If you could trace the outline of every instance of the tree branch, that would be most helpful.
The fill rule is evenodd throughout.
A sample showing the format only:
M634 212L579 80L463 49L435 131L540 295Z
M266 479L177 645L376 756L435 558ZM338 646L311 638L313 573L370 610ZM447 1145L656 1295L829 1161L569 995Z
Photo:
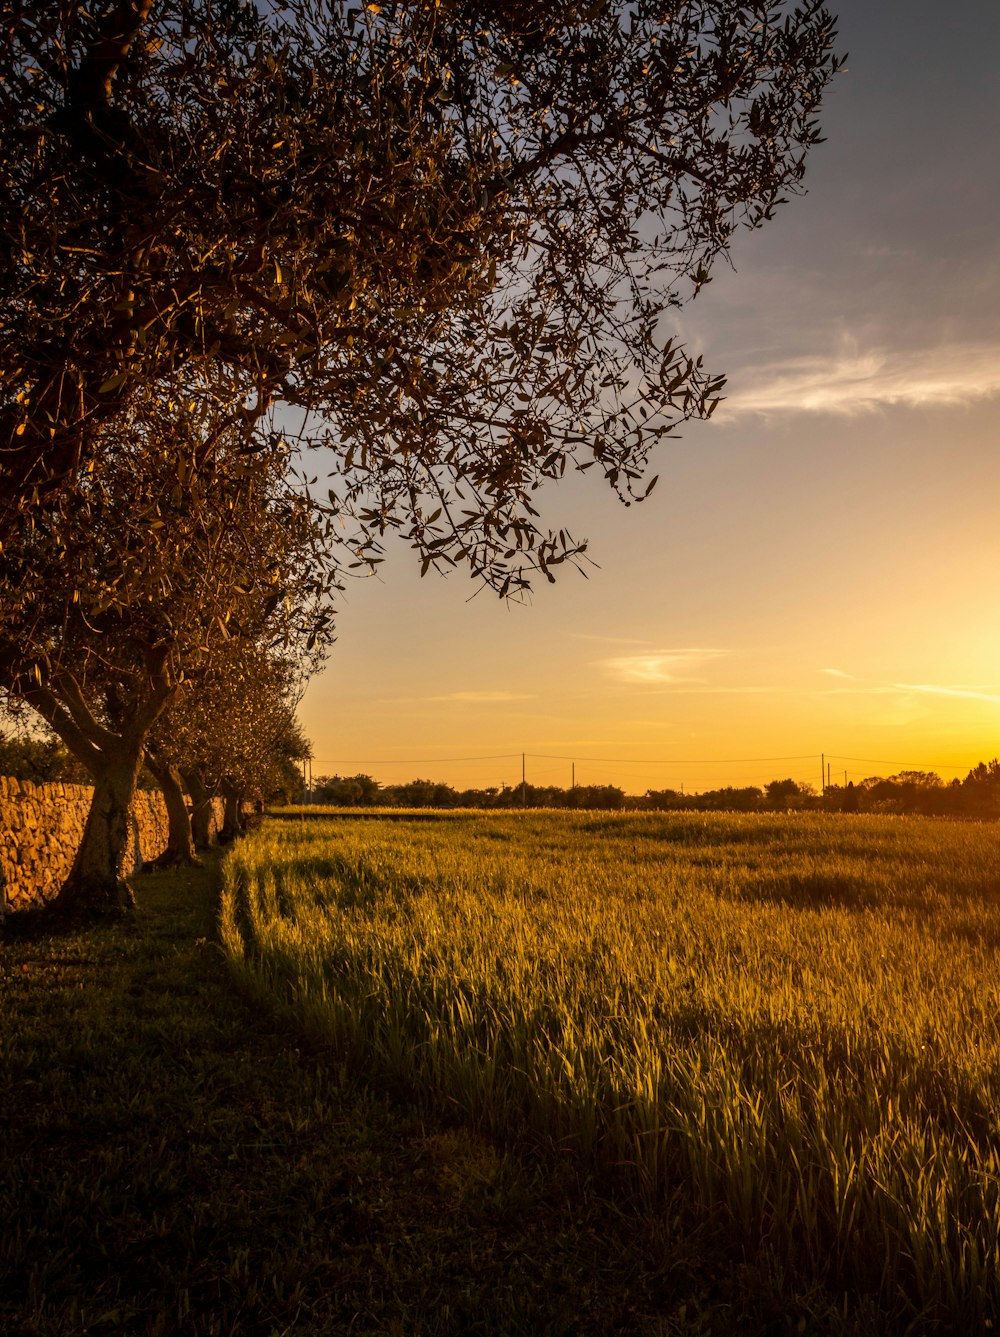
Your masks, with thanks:
M75 723L63 705L49 689L39 686L19 692L20 697L45 720L56 733L76 759L96 778L104 761L104 754Z
M52 692L54 697L62 703L72 719L73 723L95 747L104 749L115 746L119 741L119 736L99 723L95 718L85 700L80 687L72 673L65 671L58 675L53 684Z
M153 0L121 0L108 19L99 37L83 59L71 83L71 102L85 114L109 104L113 79L137 35L148 19L153 6Z

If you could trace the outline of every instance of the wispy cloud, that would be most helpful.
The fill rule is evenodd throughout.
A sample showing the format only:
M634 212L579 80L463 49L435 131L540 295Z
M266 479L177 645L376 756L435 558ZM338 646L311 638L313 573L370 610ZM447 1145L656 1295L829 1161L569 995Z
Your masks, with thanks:
M720 414L728 418L753 414L765 416L794 412L856 415L887 407L928 408L970 404L1000 395L1000 347L992 344L952 344L938 348L905 351L861 350L847 345L826 355L808 355L742 371L731 376L728 397L720 407Z
M436 702L448 702L474 704L487 704L530 700L535 699L534 694L525 694L502 691L477 691L460 691L438 696L432 696L424 699Z
M830 696L838 695L912 697L921 695L974 700L1000 705L1000 693L981 686L907 683L903 682L881 683L868 682L839 670L822 668L821 672L842 680L842 684L825 690L823 694Z
M894 688L900 691L978 700L1000 705L1000 694L976 688L960 686L945 686L925 684L917 684L895 683Z
M651 686L686 684L703 681L699 674L710 663L727 655L729 651L709 648L683 648L677 649L654 650L597 661L603 669L621 682L628 684Z

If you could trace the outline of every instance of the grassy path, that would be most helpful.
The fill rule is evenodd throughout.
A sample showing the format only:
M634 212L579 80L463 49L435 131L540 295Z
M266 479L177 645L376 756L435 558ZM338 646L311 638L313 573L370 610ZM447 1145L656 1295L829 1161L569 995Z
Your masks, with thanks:
M324 1053L307 1051L293 1030L239 995L215 939L216 873L212 862L202 870L146 875L136 883L140 909L128 922L52 935L0 936L0 1330L6 1334L284 1334L661 1333L803 1331L781 1302L756 1294L750 1311L725 1299L687 1241L633 1237L629 1223L578 1183L565 1183L458 1128L422 1126L403 1106L346 1080Z

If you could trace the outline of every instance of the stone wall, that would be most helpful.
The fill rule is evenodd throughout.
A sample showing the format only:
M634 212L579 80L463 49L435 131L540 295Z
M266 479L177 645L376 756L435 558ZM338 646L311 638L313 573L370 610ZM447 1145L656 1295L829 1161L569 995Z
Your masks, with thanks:
M73 861L83 833L93 793L91 787L54 782L41 785L0 776L0 912L39 905L56 894ZM136 870L144 860L154 859L166 847L168 826L165 804L159 791L138 791L134 807L139 846L132 835L126 865L129 870ZM221 823L221 800L216 800L216 831Z

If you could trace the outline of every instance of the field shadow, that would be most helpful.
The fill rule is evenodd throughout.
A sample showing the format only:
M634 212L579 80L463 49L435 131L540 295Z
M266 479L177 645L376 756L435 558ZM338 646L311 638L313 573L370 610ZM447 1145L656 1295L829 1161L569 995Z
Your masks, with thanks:
M842 873L833 871L787 872L765 871L738 883L729 899L774 905L801 911L835 907L859 912L877 907L891 906L917 910L927 907L928 899L916 890L894 891L864 872Z
M957 942L992 953L1000 953L1000 923L993 921L985 923L975 922L947 923L941 930L941 935Z

